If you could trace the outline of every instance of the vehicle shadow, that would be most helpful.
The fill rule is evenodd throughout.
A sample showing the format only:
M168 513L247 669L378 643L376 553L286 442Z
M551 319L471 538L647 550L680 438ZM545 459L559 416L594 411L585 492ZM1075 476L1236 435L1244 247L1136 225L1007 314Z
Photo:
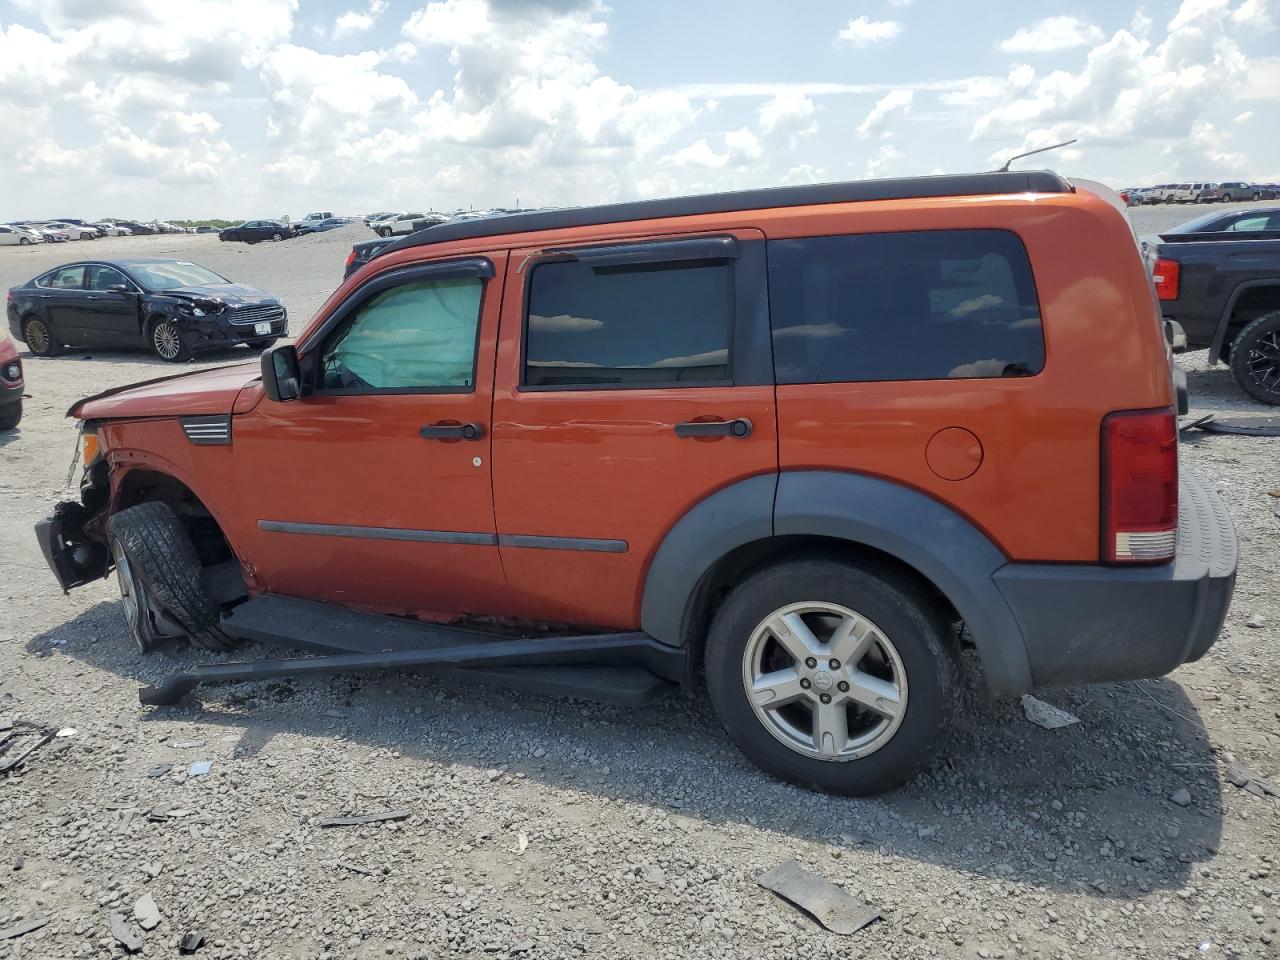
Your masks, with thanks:
M1178 684L1169 679L1051 691L1044 698L1077 715L1082 722L1049 732L1027 722L1017 701L991 702L972 671L949 744L929 771L904 788L872 799L828 797L774 781L749 764L724 734L703 693L691 699L676 693L645 709L631 709L541 697L399 673L203 688L178 707L140 709L142 718L223 728L240 736L231 763L269 754L277 733L342 741L395 752L404 759L521 773L531 782L652 806L720 828L742 824L851 851L928 862L969 875L1121 899L1185 886L1196 864L1218 850L1224 810L1215 756L1194 708ZM150 684L193 664L286 655L255 644L224 656L175 646L142 657L127 639L118 602L103 602L27 643L32 656L69 656L135 684ZM1189 807L1173 804L1170 796L1185 786L1194 797Z

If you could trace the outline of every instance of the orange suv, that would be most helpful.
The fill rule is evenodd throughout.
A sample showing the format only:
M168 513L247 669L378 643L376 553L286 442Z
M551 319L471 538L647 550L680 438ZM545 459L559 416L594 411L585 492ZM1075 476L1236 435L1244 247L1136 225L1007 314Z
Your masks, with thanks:
M706 686L729 735L756 764L786 780L838 793L865 794L901 783L928 764L953 722L962 644L972 642L991 693L1014 696L1039 686L1153 677L1203 655L1219 633L1233 592L1237 550L1231 520L1217 494L1177 465L1179 384L1136 238L1116 197L1047 172L1015 172L806 186L513 215L435 227L394 241L339 286L298 339L261 360L117 389L79 402L86 465L80 502L63 503L36 529L48 561L65 589L116 571L133 638L144 650L172 635L220 649L242 638L326 653L319 657L200 665L142 693L144 703L172 702L199 683L394 668L628 703L644 702L671 685Z

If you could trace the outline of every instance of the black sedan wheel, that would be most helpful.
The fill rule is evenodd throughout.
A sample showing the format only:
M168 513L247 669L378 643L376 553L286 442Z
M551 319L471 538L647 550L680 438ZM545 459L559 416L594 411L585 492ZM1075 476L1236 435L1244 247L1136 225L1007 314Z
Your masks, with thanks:
M46 321L36 316L27 320L23 328L23 338L31 352L34 356L48 357L58 355L61 351L61 344Z
M274 232L271 237L272 242L279 242L283 240L282 234L278 232Z
M1280 406L1280 310L1257 317L1241 331L1232 344L1229 364L1234 378L1242 389L1253 399L1272 406Z
M159 358L168 362L182 362L191 358L193 353L176 325L170 320L162 319L153 323L150 330L149 342L152 350Z

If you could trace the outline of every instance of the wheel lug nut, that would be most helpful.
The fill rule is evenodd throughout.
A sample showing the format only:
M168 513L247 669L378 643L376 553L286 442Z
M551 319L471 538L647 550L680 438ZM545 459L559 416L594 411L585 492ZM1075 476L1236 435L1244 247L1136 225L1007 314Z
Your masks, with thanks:
M826 694L821 694L820 697L820 701L824 704L828 704L832 701L830 695Z
M815 658L810 657L805 660L805 665L811 669L817 667L817 662Z
M803 678L800 680L800 684L803 689L810 689L811 683L807 678Z
M842 681L838 683L838 689L842 692L848 692L849 688L848 682Z
M837 659L831 659L829 662L830 669L835 670L840 668L840 661Z

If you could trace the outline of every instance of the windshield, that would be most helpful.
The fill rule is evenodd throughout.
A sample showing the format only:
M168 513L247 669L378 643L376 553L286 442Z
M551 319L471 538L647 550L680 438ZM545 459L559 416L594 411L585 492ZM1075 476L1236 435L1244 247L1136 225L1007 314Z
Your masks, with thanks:
M129 269L141 285L150 290L166 290L189 286L230 283L230 281L197 264L187 261L171 261L152 263L135 263L129 265Z

